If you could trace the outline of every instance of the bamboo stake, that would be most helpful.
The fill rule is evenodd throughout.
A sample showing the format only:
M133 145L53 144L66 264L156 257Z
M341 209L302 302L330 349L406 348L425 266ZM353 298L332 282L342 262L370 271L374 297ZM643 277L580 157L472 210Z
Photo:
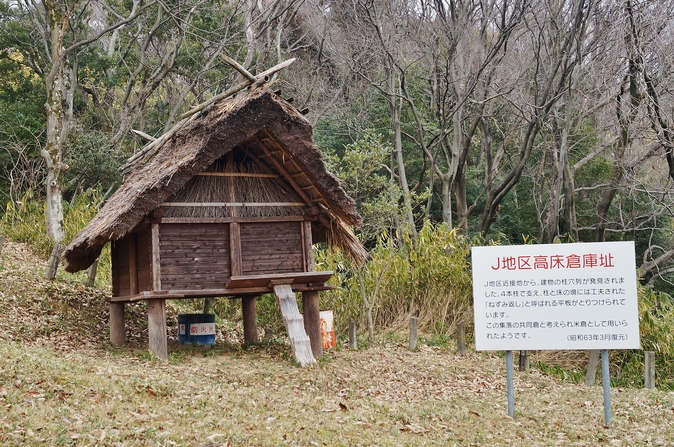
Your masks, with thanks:
M222 100L254 84L267 82L270 76L291 65L297 59L291 58L264 71L254 77L255 82L248 78L232 87L224 92L200 104L181 115L180 120L167 132L147 145L140 151L128 159L126 164L119 168L119 171L124 174L128 172L131 167L136 161L149 155L154 154L155 150L171 137L188 122L187 119L192 117L197 113Z
M655 351L645 351L645 389L655 389Z
M255 75L251 74L248 70L233 59L226 55L222 54L221 57L222 59L234 68L252 83L258 82Z
M410 327L409 328L409 343L408 350L412 351L416 350L417 344L417 316L411 316L409 323Z
M459 323L457 326L457 351L459 355L461 355L465 354L466 347L465 336L465 328L464 323Z
M357 350L357 334L356 329L357 331L356 322L354 321L350 321L349 326L348 332L349 342L349 349L353 350Z

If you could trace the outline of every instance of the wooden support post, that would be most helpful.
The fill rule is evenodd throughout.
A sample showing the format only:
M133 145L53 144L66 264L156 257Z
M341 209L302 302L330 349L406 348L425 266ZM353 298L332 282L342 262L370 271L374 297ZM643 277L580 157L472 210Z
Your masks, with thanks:
M246 296L242 298L243 329L244 335L244 341L248 343L258 342L257 322L256 307L256 297Z
M357 350L357 329L356 322L354 321L350 321L349 324L349 330L348 334L349 342L349 349L353 350Z
M149 349L152 354L161 359L166 361L168 360L167 339L166 311L165 306L165 299L147 299L148 319Z
M122 302L112 302L109 304L110 314L109 318L110 332L110 341L113 346L120 346L125 344L125 304Z
M416 350L417 344L417 318L416 316L412 316L411 318L410 316L409 338L409 350L413 351Z
M303 248L304 272L310 272L314 271L314 263L312 247L313 243L312 238L311 221L305 221L301 223L302 243Z
M323 351L321 335L320 320L319 297L319 291L306 291L302 293L304 328L310 340L313 356L317 359L322 357Z
M88 275L87 286L90 287L94 287L95 283L96 273L97 275L97 269L99 261L100 260L96 259L89 268L88 271Z
M599 361L600 351L598 350L590 350L590 356L588 362L588 367L586 375L585 384L589 386L594 385L596 378L596 374Z
M457 326L457 351L459 355L461 355L465 354L466 345L465 344L465 327L464 323L459 323Z
M530 364L528 352L527 350L520 350L519 359L519 371L522 372L529 371Z
M655 389L655 351L645 351L645 389Z

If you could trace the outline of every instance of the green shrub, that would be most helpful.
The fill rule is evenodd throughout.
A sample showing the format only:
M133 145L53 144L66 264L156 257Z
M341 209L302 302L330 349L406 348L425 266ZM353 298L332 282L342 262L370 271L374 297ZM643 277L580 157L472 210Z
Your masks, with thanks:
M0 222L0 232L13 241L27 243L44 259L48 258L53 248L53 242L46 236L45 221L45 206L43 201L34 198L32 190L28 190L20 201L15 204L10 202L6 205L5 212ZM69 202L64 202L64 244L69 243L89 222L96 214L102 201L101 191L97 189L89 189L77 195ZM111 283L111 266L109 245L106 245L99 259L96 283L108 285ZM86 275L83 272L80 276Z
M403 329L408 327L410 315L417 315L419 329L437 334L453 335L458 323L472 324L472 298L471 275L468 259L470 252L470 243L461 233L443 224L437 225L426 223L414 240L408 239L398 246L394 239L385 234L380 237L366 264L360 268L354 265L340 253L330 250L316 251L317 270L332 270L336 272L331 282L338 289L323 293L321 300L323 307L335 310L336 331L344 333L350 320L358 322L360 328L385 329Z
M635 386L640 387L644 385L644 351L654 351L656 364L656 387L664 389L674 390L674 304L670 295L662 292L657 292L650 288L638 285L640 331L642 350L623 350L611 352L611 366L612 382L619 386Z

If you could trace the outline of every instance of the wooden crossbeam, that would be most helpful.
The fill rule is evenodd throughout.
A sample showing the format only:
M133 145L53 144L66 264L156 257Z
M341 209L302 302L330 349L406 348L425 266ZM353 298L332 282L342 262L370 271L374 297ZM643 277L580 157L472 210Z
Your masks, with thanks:
M201 172L195 175L199 176L222 177L238 177L261 178L277 178L281 177L277 174L271 173L254 173L232 172Z
M304 207L308 205L303 202L163 202L159 205L162 207Z

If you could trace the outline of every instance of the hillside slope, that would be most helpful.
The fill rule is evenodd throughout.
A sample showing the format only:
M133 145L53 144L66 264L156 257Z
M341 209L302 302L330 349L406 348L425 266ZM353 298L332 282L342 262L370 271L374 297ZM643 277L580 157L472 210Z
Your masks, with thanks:
M1 256L0 291L0 446L79 445L86 446L179 446L378 445L591 446L673 445L674 441L674 393L631 389L612 390L613 428L605 428L601 386L588 387L562 383L535 371L516 374L516 419L507 417L504 362L500 356L473 353L458 357L452 350L423 345L414 353L407 350L404 342L392 340L361 351L338 350L327 354L316 368L302 369L293 364L287 344L279 340L244 348L235 343L221 342L213 349L186 348L172 345L169 363L158 362L144 353L143 309L129 310L131 346L112 350L107 343L107 311L103 300L109 291L83 287L65 275L52 283L41 278L46 265L25 246L8 242Z

